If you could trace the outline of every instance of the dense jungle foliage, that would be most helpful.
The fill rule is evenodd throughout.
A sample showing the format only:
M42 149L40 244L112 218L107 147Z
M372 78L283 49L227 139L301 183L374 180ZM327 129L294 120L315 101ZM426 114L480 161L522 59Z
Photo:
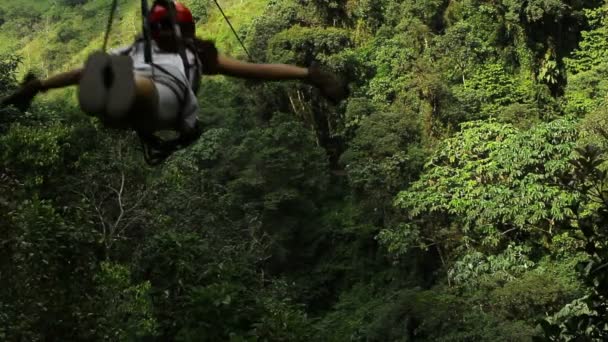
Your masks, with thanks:
M0 108L0 341L608 341L608 127L608 2L597 0L223 0L223 5L256 62L291 63L306 66L319 61L349 80L351 97L338 106L331 106L313 89L297 82L263 83L205 76L199 97L205 133L193 147L175 154L161 167L147 167L134 134L108 130L76 108L75 89L50 92L37 100L29 112L22 114L11 108ZM0 97L13 91L25 69L46 76L81 64L89 53L101 47L110 0L4 1L0 9ZM187 0L198 21L199 36L216 40L222 52L246 58L211 0ZM121 0L110 44L129 44L139 30L138 1Z

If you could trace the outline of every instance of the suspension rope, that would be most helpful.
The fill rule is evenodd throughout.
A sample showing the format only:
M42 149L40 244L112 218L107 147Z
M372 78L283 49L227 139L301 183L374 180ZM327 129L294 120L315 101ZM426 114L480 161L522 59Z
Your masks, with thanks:
M102 51L105 52L106 50L109 37L113 22L114 18L114 15L118 6L118 0L113 0L109 17L107 24L103 42Z
M215 0L214 1L220 11L226 22L227 22L236 38L237 39L249 58L252 63L253 59L251 55L238 35L236 31L230 21L225 14L222 8L218 2L219 1Z

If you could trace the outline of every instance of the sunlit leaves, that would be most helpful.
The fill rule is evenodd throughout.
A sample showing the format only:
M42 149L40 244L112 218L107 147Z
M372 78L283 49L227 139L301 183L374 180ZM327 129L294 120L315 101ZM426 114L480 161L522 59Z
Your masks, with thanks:
M350 45L350 41L348 33L346 30L335 28L322 29L318 28L307 28L298 26L294 26L276 35L269 41L269 54L268 59L277 62L301 65L309 65L316 60L322 60L328 56L338 52Z
M17 56L13 55L9 55L7 56L0 56L0 98L6 95L8 91L14 89L17 82L15 73L21 59Z
M535 266L535 263L528 258L531 248L514 245L509 245L503 252L497 255L492 255L486 256L479 252L472 252L466 255L456 262L448 272L448 276L456 286L475 288L485 278L491 277L505 281L509 281L522 274Z
M390 198L406 184L413 179L422 163L423 153L418 146L420 136L417 131L418 125L410 113L386 113L378 112L371 116L359 118L359 126L356 136L352 139L350 148L343 154L341 161L347 170L350 183L355 193L360 194L364 201L377 208L390 204ZM350 113L359 113L366 110L365 103L360 103L356 109L354 102Z
M608 257L606 240L608 233L606 229L608 193L605 189L608 178L605 168L605 148L589 145L577 149L578 156L571 162L575 169L573 181L581 192L583 201L595 204L588 207L580 206L577 210L579 214L575 223L580 232L577 236L579 246L585 253L586 258L577 264L576 270L589 289L587 295L567 305L561 310L541 323L546 339L552 341L568 341L577 340L604 341L608 336L608 327L604 318L608 315L608 305L606 305L608 296L608 273L604 271L608 265Z
M479 69L474 72L466 81L463 81L463 86L457 90L457 97L465 101L469 100L473 104L477 105L480 111L479 115L484 118L491 117L497 117L504 108L512 104L530 102L530 97L532 93L518 84L518 79L508 74L503 65L487 63Z
M558 186L561 177L570 170L569 159L572 153L577 135L573 121L559 120L546 124L538 125L528 131L519 131L512 126L503 124L475 122L464 124L462 132L442 143L427 165L427 170L411 188L399 194L395 203L408 211L411 217L431 221L438 215L447 215L460 224L464 233L481 245L494 245L506 237L511 229L543 232L551 235L557 222L566 220L573 215L570 206L578 200L578 194ZM433 236L432 232L422 233Z
M54 169L62 166L62 153L66 147L66 139L69 135L71 131L68 127L58 125L35 127L28 127L15 124L7 134L0 136L0 145L4 146L0 153L0 157L4 164L4 167L18 171L21 175L21 179L29 185L39 185L43 183L46 176Z
M150 294L151 286L150 281L145 281L139 284L133 284L129 268L121 265L103 261L95 278L97 293L95 300L96 304L102 304L97 309L97 324L95 328L98 336L110 340L119 340L124 341L157 335L158 324L153 315L153 307Z
M590 30L581 32L582 40L578 49L574 52L572 57L565 60L568 70L574 74L590 70L598 66L606 61L608 48L608 9L604 7L602 8L585 10L585 14L590 25Z

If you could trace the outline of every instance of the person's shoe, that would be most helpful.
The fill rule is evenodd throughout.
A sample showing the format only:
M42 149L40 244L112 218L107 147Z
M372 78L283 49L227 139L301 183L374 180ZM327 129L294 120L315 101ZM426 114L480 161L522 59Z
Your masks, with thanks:
M136 89L133 70L133 62L130 56L112 56L110 66L112 79L108 89L106 112L107 118L111 121L118 122L122 122L126 121L128 115L134 103L136 94Z
M88 57L82 74L80 79L78 97L81 109L86 113L93 116L101 116L105 113L108 94L108 86L111 81L110 56L102 52L95 52Z
M314 85L320 90L321 94L333 103L337 104L348 96L348 89L345 83L332 73L324 70L315 63L308 68L309 74L307 80L308 83Z
M42 89L41 81L32 73L28 73L25 77L19 90L13 94L1 100L0 101L0 106L7 106L11 105L18 109L19 111L24 112L29 108L33 99Z

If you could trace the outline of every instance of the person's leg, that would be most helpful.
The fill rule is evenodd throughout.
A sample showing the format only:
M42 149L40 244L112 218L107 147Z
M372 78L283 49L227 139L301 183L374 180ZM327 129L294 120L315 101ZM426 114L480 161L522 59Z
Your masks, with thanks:
M132 114L149 112L150 113L155 113L158 105L158 95L153 81L148 78L135 75L135 100L130 111ZM61 88L78 84L82 73L83 68L80 68L57 74L43 80L40 80L40 90L43 91L54 89Z
M98 52L89 56L79 81L78 99L81 109L88 114L100 118L106 127L121 129L129 129L132 125L132 109L135 105L138 90L136 85L132 59L128 56L117 55L111 56L102 52Z
M153 81L149 78L135 74L133 70L133 62L129 56L111 56L104 54L99 54L90 56L81 78L79 93L81 108L85 111L100 116L108 127L128 129L133 128L152 130L154 126L158 110L158 93Z
M82 72L78 81L78 102L81 110L89 115L106 119L104 116L107 106L109 77L113 76L111 73L111 57L107 54L101 51L90 54L86 61ZM109 122L116 121L108 118Z
M131 123L132 127L139 131L154 132L156 126L156 122L158 114L159 95L153 80L147 77L136 75L135 78L135 99L131 108L129 111L129 120Z
M21 110L25 110L33 97L40 92L55 89L81 84L82 77L85 72L85 68L78 68L65 72L56 74L52 76L42 80L35 78L33 75L29 75L19 91L8 97L2 100L2 105L17 104ZM135 85L135 98L130 106L128 116L140 121L148 120L156 114L158 103L158 95L153 81L145 77L133 76ZM103 69L108 65L104 61L101 67L97 67L98 70L93 70L93 79L91 82L90 90L85 90L85 94L87 98L103 97L103 101L106 102L106 87L103 75ZM118 81L124 81L124 76L129 77L122 74ZM132 70L128 70L128 74L133 75Z

